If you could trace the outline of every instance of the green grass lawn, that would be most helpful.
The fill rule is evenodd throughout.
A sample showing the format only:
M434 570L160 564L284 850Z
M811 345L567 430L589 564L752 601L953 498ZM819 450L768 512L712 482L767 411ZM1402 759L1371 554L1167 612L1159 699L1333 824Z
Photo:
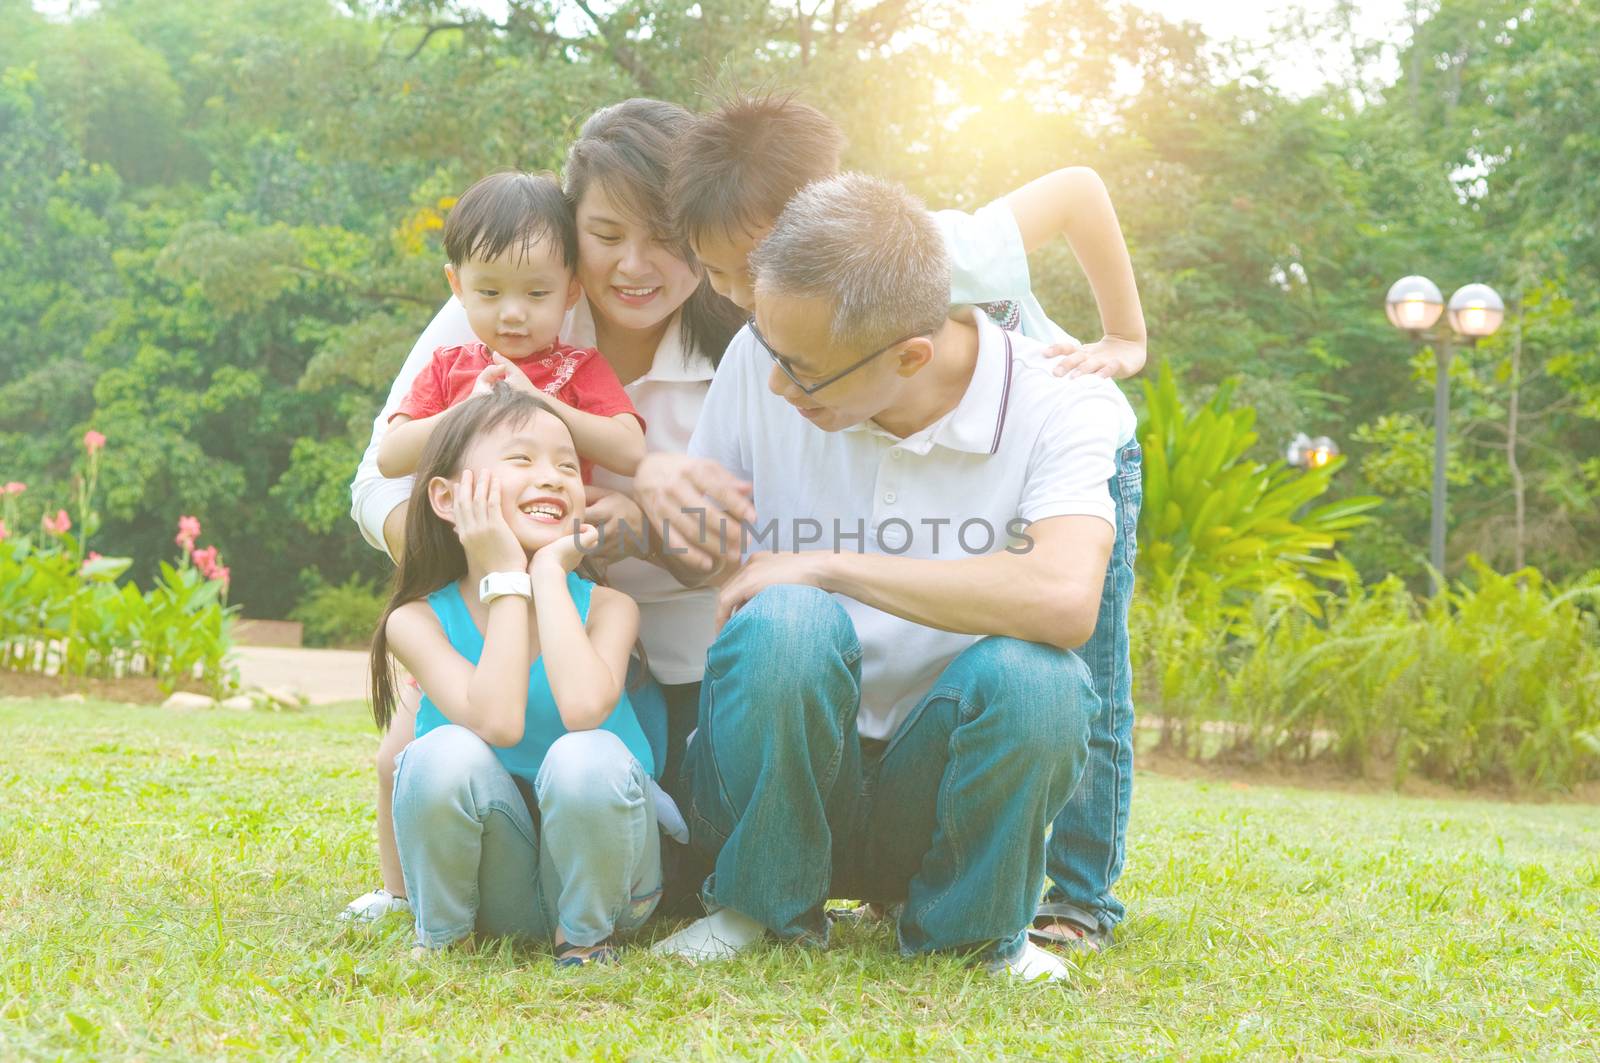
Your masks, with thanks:
M902 961L885 927L840 931L827 953L772 947L721 966L693 968L634 952L620 968L557 973L543 949L499 947L413 962L403 918L360 933L333 921L346 901L373 885L371 725L355 705L293 714L205 712L15 700L0 703L0 1058L353 1057L794 1058L1331 1057L1594 1057L1600 1011L1600 808L1350 795L1138 775L1124 893L1131 915L1114 950L1082 961L1065 987L1003 985L950 960Z

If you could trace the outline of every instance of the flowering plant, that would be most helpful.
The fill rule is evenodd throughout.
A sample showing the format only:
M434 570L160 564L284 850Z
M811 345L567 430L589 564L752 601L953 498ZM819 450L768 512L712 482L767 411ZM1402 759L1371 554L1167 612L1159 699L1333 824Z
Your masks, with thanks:
M177 565L162 562L158 579L148 592L118 580L132 564L128 557L106 557L86 546L101 524L92 502L106 436L91 429L82 438L87 468L75 480L77 522L65 508L46 509L33 534L19 533L29 525L20 518L18 499L28 487L12 480L0 487L0 669L63 676L151 676L166 690L198 683L219 694L236 685L236 671L229 662L233 608L225 605L229 574L215 546L195 549L201 530L197 518L182 516L176 540L184 552Z

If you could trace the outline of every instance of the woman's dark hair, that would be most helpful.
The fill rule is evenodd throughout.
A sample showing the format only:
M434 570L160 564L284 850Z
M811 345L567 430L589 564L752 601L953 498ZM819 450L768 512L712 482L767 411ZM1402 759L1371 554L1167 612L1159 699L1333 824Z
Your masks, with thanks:
M429 497L429 483L436 477L454 478L459 471L463 455L476 437L507 423L522 424L546 411L555 416L545 401L501 383L485 396L471 398L448 411L434 430L420 458L406 514L403 544L391 594L375 630L370 657L370 676L373 716L380 730L387 729L395 704L394 674L388 659L387 621L396 608L424 598L466 574L468 561L453 526L434 512Z
M651 236L692 267L701 282L683 305L680 321L687 358L698 352L718 364L729 341L747 319L743 311L714 292L686 241L678 235L666 208L666 192L676 142L690 130L694 115L674 103L636 97L602 109L589 116L569 150L564 173L564 192L574 214L587 189L597 181L608 197L648 226Z
M519 251L527 244L547 243L559 252L569 272L577 265L576 222L554 175L509 171L488 175L472 185L451 208L443 230L444 249L451 264L457 268L470 259L493 260L515 245Z

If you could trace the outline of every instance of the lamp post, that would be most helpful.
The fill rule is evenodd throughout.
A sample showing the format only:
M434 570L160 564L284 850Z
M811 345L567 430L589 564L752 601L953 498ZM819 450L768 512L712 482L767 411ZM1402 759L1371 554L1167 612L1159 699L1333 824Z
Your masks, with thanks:
M1476 283L1459 288L1448 301L1448 327L1432 328L1447 308L1439 288L1425 277L1412 275L1395 282L1386 296L1386 311L1391 324L1409 334L1415 343L1432 342L1436 357L1435 418L1435 451L1430 538L1430 555L1435 593L1444 587L1447 446L1449 409L1449 368L1453 352L1452 340L1457 334L1469 345L1496 332L1504 316L1504 305L1498 294L1486 284Z
M1286 458L1289 465L1309 470L1319 469L1325 467L1340 454L1340 449L1335 441L1326 436L1310 437L1304 433L1298 433L1287 447Z

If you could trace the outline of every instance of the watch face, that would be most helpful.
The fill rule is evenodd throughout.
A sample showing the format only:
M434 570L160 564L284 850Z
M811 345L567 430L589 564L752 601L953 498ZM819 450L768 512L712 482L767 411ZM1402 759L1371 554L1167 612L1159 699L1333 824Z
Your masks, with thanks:
M531 599L531 581L525 572L499 572L486 574L480 581L479 590L480 601L486 603L496 598L511 595Z

